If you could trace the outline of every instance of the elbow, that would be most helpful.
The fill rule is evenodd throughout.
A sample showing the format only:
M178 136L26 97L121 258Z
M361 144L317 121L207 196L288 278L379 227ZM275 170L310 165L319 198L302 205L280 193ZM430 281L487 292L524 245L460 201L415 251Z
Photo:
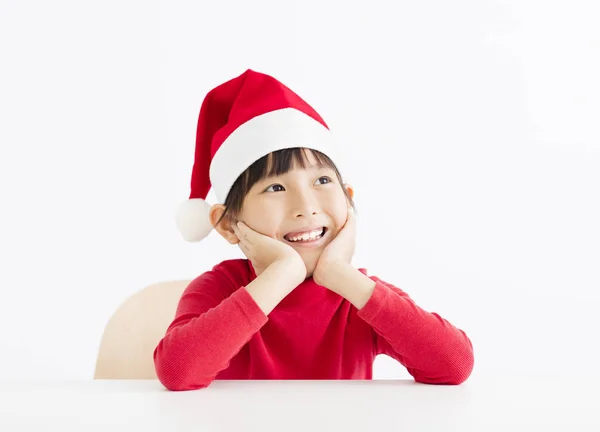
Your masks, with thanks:
M202 389L208 387L214 379L199 379L193 365L184 363L162 352L159 344L154 353L154 360L156 376L161 384L169 391L185 391Z
M451 385L459 385L465 382L470 376L474 367L474 355L472 349L466 349L465 351L455 356L447 362L446 384Z
M458 369L448 374L448 378L445 384L450 385L459 385L463 383L470 377L472 369Z
M453 353L447 356L445 363L446 367L446 384L451 385L459 385L463 383L471 376L474 366L474 355L472 341L467 337L465 333L461 331L464 337L463 343L459 344L456 349L451 351Z
M474 365L474 356L471 348L455 355L447 357L443 360L438 362L435 368L430 373L426 373L422 370L408 370L417 382L425 384L450 385L459 385L465 382L471 375Z
M186 391L203 389L208 387L212 383L213 379L198 379L197 377L193 377L185 371L175 368L167 368L157 365L156 369L158 381L169 391Z
M182 380L172 380L167 377L160 378L159 376L159 380L161 383L167 390L176 392L183 391L199 390L200 389L206 388L210 385L210 381L205 383L190 384L188 381Z

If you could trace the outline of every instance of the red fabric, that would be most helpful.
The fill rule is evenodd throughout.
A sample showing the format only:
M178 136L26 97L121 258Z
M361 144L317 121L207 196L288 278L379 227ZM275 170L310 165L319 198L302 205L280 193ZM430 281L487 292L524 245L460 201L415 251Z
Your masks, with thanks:
M466 334L438 315L421 309L402 290L373 276L368 276L377 283L374 292L364 307L359 310L342 297L308 279L291 292L267 317L244 288L256 277L249 260L236 259L223 262L191 282L182 295L174 320L154 351L154 359L158 379L169 390L190 390L206 387L215 379L372 379L372 363L378 354L385 354L399 361L418 382L434 384L459 384L467 379L473 368L473 347Z

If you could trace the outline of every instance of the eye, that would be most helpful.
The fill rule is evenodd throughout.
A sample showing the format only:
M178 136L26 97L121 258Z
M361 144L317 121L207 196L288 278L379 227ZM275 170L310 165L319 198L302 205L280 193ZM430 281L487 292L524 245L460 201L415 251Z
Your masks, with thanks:
M325 176L321 176L315 183L316 184L324 184L331 183L332 181L329 177Z
M285 189L282 185L278 184L274 184L265 189L265 192L280 192L285 190Z

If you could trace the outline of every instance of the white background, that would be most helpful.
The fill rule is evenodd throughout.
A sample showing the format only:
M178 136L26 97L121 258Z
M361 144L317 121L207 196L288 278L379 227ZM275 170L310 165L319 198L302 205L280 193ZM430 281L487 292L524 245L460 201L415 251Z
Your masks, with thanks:
M600 288L600 51L599 7L592 1L454 1L394 2L156 1L1 1L0 19L0 184L2 201L0 235L0 378L92 378L101 333L111 314L125 298L145 286L162 280L193 278L223 259L242 255L214 233L201 244L183 243L172 219L177 204L187 198L198 111L206 91L250 68L276 76L310 102L324 117L344 147L347 160L346 179L355 186L359 217L358 251L353 262L403 289L424 309L438 313L469 334L476 350L473 377L488 375L598 376L598 292ZM375 367L375 378L409 377L403 367L382 356Z

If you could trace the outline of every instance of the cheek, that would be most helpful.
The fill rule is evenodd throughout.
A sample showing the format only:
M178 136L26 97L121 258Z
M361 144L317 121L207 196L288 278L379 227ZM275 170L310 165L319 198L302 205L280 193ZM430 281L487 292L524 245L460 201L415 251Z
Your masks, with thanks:
M335 223L337 231L341 230L346 222L347 218L347 211L344 207L343 211L337 213L335 217Z
M240 215L246 223L256 231L270 237L276 237L279 226L277 215L275 212L264 209L248 209Z
M347 219L348 210L348 206L347 201L345 196L342 192L341 194L336 194L330 198L328 208L328 212L334 223L337 230L341 229L345 223Z

